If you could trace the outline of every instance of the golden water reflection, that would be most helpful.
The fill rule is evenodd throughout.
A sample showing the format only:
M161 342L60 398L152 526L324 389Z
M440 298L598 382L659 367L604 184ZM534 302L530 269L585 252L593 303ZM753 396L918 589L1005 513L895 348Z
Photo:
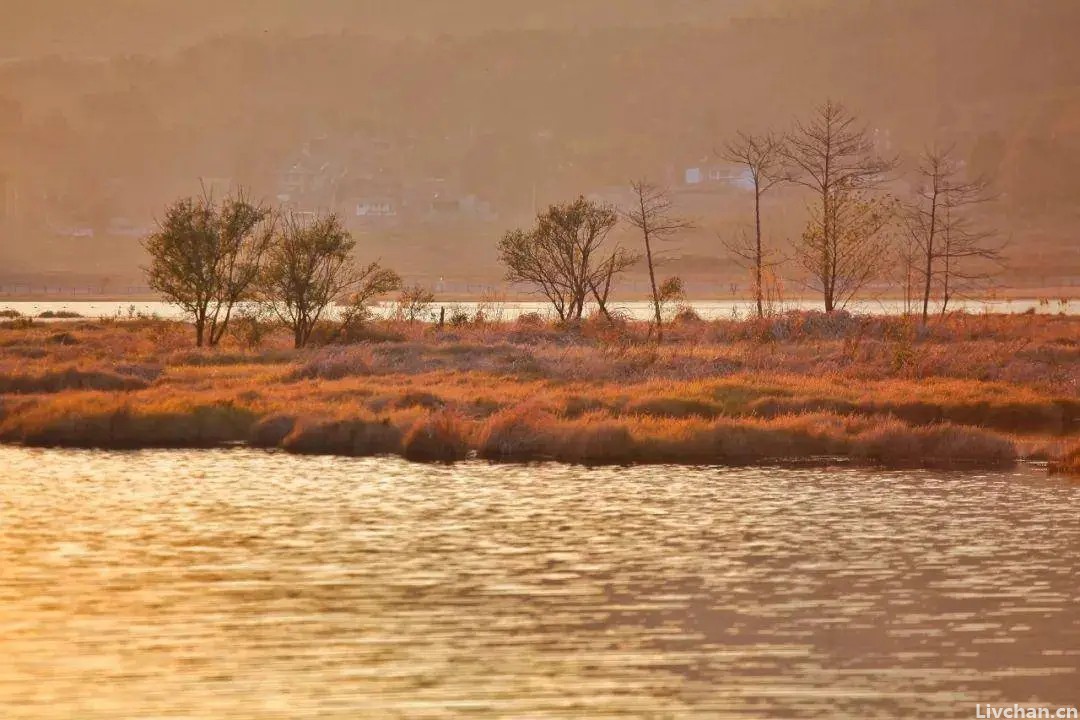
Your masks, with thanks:
M243 450L117 453L0 448L0 718L560 718L973 717L975 702L1080 704L1080 486L1026 472L988 474L782 469L579 468L563 466L417 465L394 459L305 458Z

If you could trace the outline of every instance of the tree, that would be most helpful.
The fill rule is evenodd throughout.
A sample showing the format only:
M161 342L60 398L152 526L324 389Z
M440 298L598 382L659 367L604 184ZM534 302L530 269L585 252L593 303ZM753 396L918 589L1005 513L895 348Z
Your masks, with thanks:
M884 182L886 174L896 166L896 160L879 158L867 132L842 105L826 100L807 123L798 122L786 141L782 153L792 168L791 181L810 190L815 197L810 220L795 249L801 263L822 295L826 313L841 306L882 270L879 233L888 224L883 220L891 216L884 203L872 197L872 192ZM870 262L867 266L857 265L861 261Z
M281 224L281 230L270 251L262 281L263 293L277 316L294 334L294 347L301 348L306 345L315 326L323 316L327 307L351 288L363 285L382 270L376 262L359 270L350 256L356 244L336 214L332 214L308 218L298 215L286 215Z
M670 196L666 191L651 184L644 180L639 180L632 183L637 202L631 209L624 214L628 222L640 231L643 238L649 275L654 313L654 324L658 343L662 341L662 318L661 307L665 299L657 282L654 262L653 243L669 239L679 232L692 228L693 224L687 220L673 216Z
M785 147L783 139L769 133L759 135L741 132L723 148L722 156L728 161L744 166L747 170L753 183L754 201L754 237L752 242L742 240L728 244L728 249L744 261L748 262L753 275L756 306L759 318L764 316L764 275L767 267L775 264L771 259L771 253L763 247L761 215L761 197L775 185L791 179L783 164Z
M396 314L399 318L412 323L424 316L429 310L435 298L433 292L419 284L415 284L410 287L402 289L397 304Z
M500 259L507 269L506 280L531 284L551 302L561 321L580 319L590 293L604 312L613 277L631 266L638 258L617 246L606 253L605 239L618 221L617 211L608 205L592 202L580 196L576 202L552 205L537 217L536 228L527 231L520 229L507 232L500 241L498 247Z
M186 311L193 318L197 346L216 346L226 331L233 309L239 303L252 297L266 251L272 240L275 223L273 213L266 207L250 202L241 190L219 204L206 194L200 198L184 198L168 207L156 231L142 243L152 260L146 273L149 286Z
M925 150L917 169L918 181L913 199L906 209L905 228L919 261L917 266L921 295L921 311L924 324L928 320L930 303L935 286L940 288L943 314L958 285L987 279L990 275L987 262L973 263L968 261L979 260L995 263L1001 260L1001 248L993 242L993 233L974 228L969 211L973 206L990 201L989 182L983 178L965 179L959 162L955 160L952 147L942 150Z
M814 207L805 229L794 245L795 258L810 278L809 287L823 293L827 313L844 308L849 300L872 280L882 275L891 263L891 240L886 231L895 219L895 202L889 198L875 197L862 192L853 192L845 189L837 192L824 209Z
M356 289L349 298L349 303L342 313L342 333L348 335L350 330L361 325L371 317L372 313L370 307L371 302L377 297L398 290L402 288L402 280L399 274L390 269L381 267L378 262L374 262L360 270L359 274L361 278L357 284Z

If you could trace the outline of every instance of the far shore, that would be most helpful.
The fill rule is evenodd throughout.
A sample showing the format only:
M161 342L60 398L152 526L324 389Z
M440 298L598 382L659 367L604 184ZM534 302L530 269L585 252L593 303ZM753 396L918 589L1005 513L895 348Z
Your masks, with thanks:
M662 345L651 341L647 322L592 319L568 325L549 324L534 316L511 322L460 321L441 327L419 322L371 321L345 339L324 332L317 347L294 351L282 330L236 328L217 349L195 349L189 324L157 319L0 322L0 443L95 448L212 447L239 443L299 453L354 455L396 454L418 461L451 462L472 457L511 462L546 460L588 464L660 463L714 465L836 461L884 467L997 468L1025 460L1050 462L1054 470L1075 471L1080 453L1080 316L960 314L934 319L924 328L913 318L793 312L763 319L702 321L687 315L668 324Z

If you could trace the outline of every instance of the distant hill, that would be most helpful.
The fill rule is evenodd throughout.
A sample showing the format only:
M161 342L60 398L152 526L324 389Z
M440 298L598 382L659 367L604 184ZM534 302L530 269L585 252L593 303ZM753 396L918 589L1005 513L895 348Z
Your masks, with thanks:
M821 0L762 2L747 0L453 0L187 0L183 3L158 0L1 0L0 51L10 59L0 64L0 272L95 268L138 275L138 234L171 198L236 183L272 200L310 183L310 202L348 212L369 204L397 220L354 224L367 251L434 276L451 264L454 272L498 276L493 241L504 228L527 222L536 205L614 188L643 175L678 187L689 167L716 160L714 150L738 129L783 129L828 96L846 102L874 130L883 150L912 160L925 146L953 142L972 172L993 175L1000 195L992 220L1033 274L1046 262L1065 275L1080 275L1076 237L1080 166L1080 3L1073 0ZM703 230L681 241L683 254L724 260L716 235L734 233L747 216L737 196L686 201ZM799 231L804 201L790 192L767 220L778 241ZM405 220L423 200L469 208L469 217Z
M295 36L344 32L385 35L473 35L494 30L585 30L606 27L655 27L673 24L688 24L700 27L724 25L733 17L787 14L822 4L815 0L399 0L203 0L3 0L4 23L0 24L0 53L11 58L57 54L105 57L121 54L151 54L169 52L216 37L241 34L282 33Z

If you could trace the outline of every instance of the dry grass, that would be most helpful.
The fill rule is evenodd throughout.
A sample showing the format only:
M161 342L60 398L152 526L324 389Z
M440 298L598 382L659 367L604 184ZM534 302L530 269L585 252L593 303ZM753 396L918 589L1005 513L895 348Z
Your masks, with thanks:
M1075 443L1071 449L1067 450L1059 460L1049 462L1049 468L1050 472L1056 474L1062 474L1080 476L1080 443Z
M661 347L645 343L646 327L636 323L608 324L595 319L565 328L536 322L486 323L439 329L421 324L381 323L365 335L378 340L295 352L281 332L254 350L235 344L199 352L190 347L190 327L162 321L82 322L0 328L0 441L32 444L100 447L201 446L238 442L301 453L398 454L424 461L451 461L471 455L500 460L552 459L585 463L675 462L690 463L753 463L827 456L889 466L999 465L1028 454L1066 463L1061 450L1080 428L1080 317L955 316L922 328L903 319L796 313L762 321L682 322L671 326Z

